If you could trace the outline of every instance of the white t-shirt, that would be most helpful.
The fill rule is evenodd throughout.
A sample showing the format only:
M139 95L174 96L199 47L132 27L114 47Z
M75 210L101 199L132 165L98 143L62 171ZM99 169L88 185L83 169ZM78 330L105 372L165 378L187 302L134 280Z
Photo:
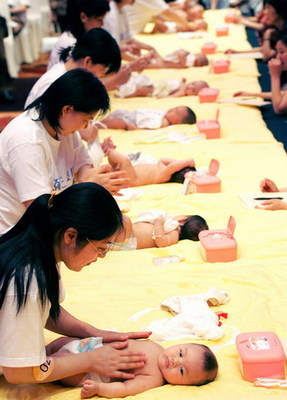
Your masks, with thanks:
M47 70L51 69L53 65L59 63L60 59L60 54L61 50L71 46L74 46L77 40L69 31L64 31L66 32L63 32L54 46L51 52L48 65Z
M168 4L163 0L137 0L134 4L126 7L126 10L128 18L130 31L132 35L142 32L145 26L153 17L158 15L169 8Z
M109 6L110 4L110 11L105 15L103 28L107 30L113 37L117 42L119 46L123 41L127 41L133 38L130 32L127 14L126 13L126 6L122 7L120 11L117 5L114 1L110 1Z
M49 135L45 129L41 121L33 121L32 118L37 118L38 114L36 110L32 109L23 113L11 121L1 133L0 140L0 234L17 222L26 210L22 203L35 198L52 190L57 190L61 191L73 184L74 174L78 172L83 165L92 164L92 161L82 143L80 135L78 132L65 136L59 135L59 140L56 140Z
M30 92L26 100L24 108L25 108L45 92L48 87L56 80L65 73L67 72L67 70L64 63L60 62L56 64L48 71L39 78L30 91Z
M0 312L0 366L8 367L29 367L39 365L45 362L46 358L44 334L44 328L48 319L51 305L49 300L43 308L40 301L39 291L35 274L32 278L30 287L28 292L27 301L17 315L17 303L15 295L14 279L12 279L7 290L4 302ZM64 299L64 291L61 278L59 284L60 293L59 298L60 304ZM0 367L0 374L2 372Z

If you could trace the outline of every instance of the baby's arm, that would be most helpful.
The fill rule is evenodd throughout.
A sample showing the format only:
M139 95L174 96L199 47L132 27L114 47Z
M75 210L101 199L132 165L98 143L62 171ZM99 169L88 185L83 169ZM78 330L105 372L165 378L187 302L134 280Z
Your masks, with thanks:
M97 382L89 380L84 381L83 386L81 393L81 398L88 398L96 395L108 398L118 398L135 395L142 392L152 388L157 387L162 385L162 381L152 375L138 375L133 379L128 380L121 382L113 382L107 383Z
M123 119L119 118L113 118L107 117L107 118L102 120L102 123L104 123L108 129L118 129L129 130L133 130L137 129L137 126L133 124L129 124L124 121Z
M159 217L154 220L154 225L153 229L152 238L155 242L156 247L165 247L169 246L178 242L179 238L179 234L177 230L174 230L168 233L166 233L165 234L163 224L164 226L164 222L163 218Z
M186 95L186 81L187 80L183 79L180 84L179 88L174 91L169 95L166 97L182 97Z

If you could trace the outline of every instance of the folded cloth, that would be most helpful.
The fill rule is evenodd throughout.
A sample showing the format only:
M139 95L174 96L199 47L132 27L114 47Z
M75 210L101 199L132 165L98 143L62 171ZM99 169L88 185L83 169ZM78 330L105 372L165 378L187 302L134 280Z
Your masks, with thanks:
M227 292L219 290L215 288L211 288L206 292L201 294L189 296L175 296L164 300L161 304L161 308L171 312L175 317L154 321L146 328L153 332L152 336L156 340L177 340L185 338L192 338L212 340L218 339L224 336L224 330L222 326L219 326L219 321L218 317L209 307L209 305L215 305L226 304L229 299Z
M190 303L194 300L198 300L206 302L210 306L216 306L220 305L225 304L229 301L229 296L227 292L220 290L216 288L211 288L205 292L200 294L187 296L174 296L167 299L162 302L160 306L164 310L168 311L174 315L178 314L185 311L189 311Z
M148 211L144 211L140 213L134 223L141 222L143 222L154 223L155 219L160 217L163 218L164 222L163 227L165 233L171 232L171 231L175 230L179 226L179 222L174 219L170 214L164 211L158 210L152 210Z

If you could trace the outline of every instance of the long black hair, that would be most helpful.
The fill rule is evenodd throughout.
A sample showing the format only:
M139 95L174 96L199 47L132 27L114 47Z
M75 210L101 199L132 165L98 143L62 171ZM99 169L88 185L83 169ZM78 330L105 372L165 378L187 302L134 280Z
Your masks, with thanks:
M59 194L52 196L52 201L50 194L43 195L34 200L17 224L0 238L0 308L2 307L9 284L13 278L17 302L18 313L25 304L33 276L37 279L40 300L43 307L49 299L51 304L50 315L55 321L59 315L59 278L53 246L59 243L65 231L69 228L74 228L77 232L77 246L82 247L88 240L105 240L123 228L122 214L116 202L110 193L101 186L95 183L79 183L68 188Z
M115 72L118 72L121 65L121 54L119 46L113 37L105 30L101 28L93 28L82 35L77 41L74 47L71 46L60 51L60 61L65 62L70 54L74 61L76 61L86 57L90 57L93 64L101 64L108 68L107 74Z
M35 107L39 112L39 116L35 121L41 121L45 117L48 121L51 127L56 131L60 128L59 120L63 107L67 105L73 106L75 111L86 113L88 114L97 112L101 115L104 115L110 108L109 96L103 83L91 73L84 69L78 68L67 72L61 76L50 85L43 94L26 107L27 110Z
M68 22L66 30L72 33L73 36L78 39L85 31L80 15L83 13L88 17L103 17L106 13L110 11L109 0L68 0L67 9L67 18Z
M286 0L265 0L264 3L264 5L268 5L267 4L273 7L278 15L285 21L287 20L287 13Z

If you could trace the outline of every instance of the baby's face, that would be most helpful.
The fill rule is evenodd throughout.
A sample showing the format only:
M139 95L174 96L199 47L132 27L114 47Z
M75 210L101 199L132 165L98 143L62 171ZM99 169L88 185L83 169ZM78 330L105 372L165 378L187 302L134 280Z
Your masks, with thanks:
M158 363L163 377L169 384L184 385L194 385L200 383L206 379L206 373L203 369L203 361L204 349L200 346L193 344L183 344L169 347L162 352L159 358Z
M207 87L208 87L208 84L206 82L202 81L194 81L186 84L186 91L185 93L187 96L198 95L198 93L202 88Z
M168 121L170 125L182 124L183 122L183 121L187 115L187 110L185 106L178 106L168 110L165 116Z

